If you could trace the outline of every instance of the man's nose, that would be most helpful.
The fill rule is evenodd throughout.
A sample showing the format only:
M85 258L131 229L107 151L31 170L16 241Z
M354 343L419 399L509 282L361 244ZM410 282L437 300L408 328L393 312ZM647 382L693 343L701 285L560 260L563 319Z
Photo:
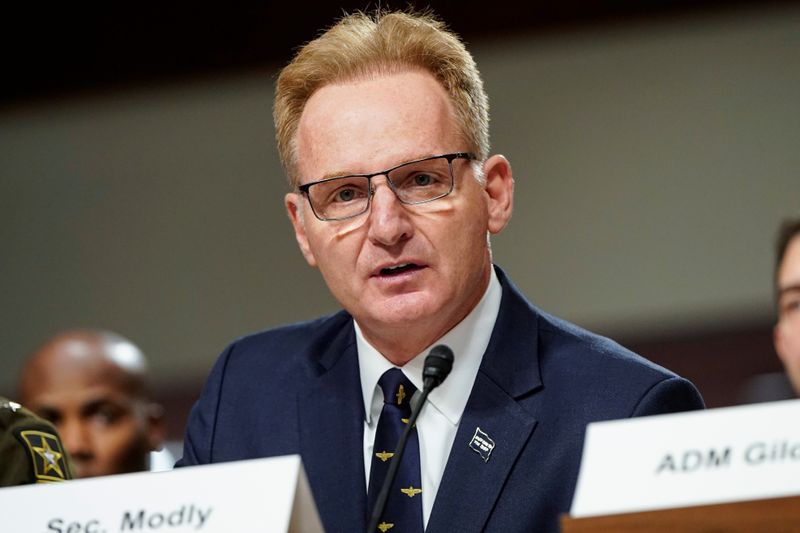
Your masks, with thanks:
M87 429L84 424L77 420L65 420L57 426L58 433L67 452L76 464L90 459L92 455L91 439Z
M385 178L376 181L377 177L373 179L373 193L369 217L369 228L368 237L375 243L387 246L394 245L410 238L413 233L413 227L407 209L399 200Z

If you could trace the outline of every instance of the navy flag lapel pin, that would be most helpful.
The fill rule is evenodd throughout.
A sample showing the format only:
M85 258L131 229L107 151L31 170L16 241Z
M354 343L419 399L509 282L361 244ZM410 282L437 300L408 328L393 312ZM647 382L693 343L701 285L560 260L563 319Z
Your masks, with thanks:
M490 438L488 434L483 431L477 426L475 432L468 446L474 451L480 455L484 462L488 462L491 454L495 446L495 442Z

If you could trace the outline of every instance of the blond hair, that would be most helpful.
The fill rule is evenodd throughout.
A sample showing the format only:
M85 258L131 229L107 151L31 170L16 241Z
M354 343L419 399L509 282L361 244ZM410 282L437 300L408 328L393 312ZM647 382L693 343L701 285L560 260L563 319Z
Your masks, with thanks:
M320 88L328 84L418 68L431 73L445 89L452 103L460 133L470 150L481 160L488 157L489 147L488 118L488 100L475 62L458 36L446 29L445 24L429 13L385 12L377 11L370 14L359 12L345 16L320 36L303 46L293 59L281 72L277 81L273 113L279 154L290 182L294 187L298 184L297 169L296 137L299 121L307 101Z

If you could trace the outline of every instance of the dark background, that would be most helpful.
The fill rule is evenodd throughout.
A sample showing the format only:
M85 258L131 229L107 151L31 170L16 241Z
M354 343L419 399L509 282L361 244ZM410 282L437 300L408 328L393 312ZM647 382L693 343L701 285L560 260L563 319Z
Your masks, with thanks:
M113 2L99 6L70 2L41 5L37 3L17 3L1 8L0 38L4 81L0 86L0 101L5 105L84 92L101 91L133 85L158 84L195 77L212 76L285 64L299 45L310 40L345 11L373 8L378 3L311 1L259 3ZM757 6L761 8L794 2L789 1L721 0L610 0L606 1L572 0L557 2L469 1L411 3L403 2L380 2L383 7L403 8L411 4L419 9L431 8L468 42L519 33L530 35L581 30L592 27L644 23L657 19L689 17Z

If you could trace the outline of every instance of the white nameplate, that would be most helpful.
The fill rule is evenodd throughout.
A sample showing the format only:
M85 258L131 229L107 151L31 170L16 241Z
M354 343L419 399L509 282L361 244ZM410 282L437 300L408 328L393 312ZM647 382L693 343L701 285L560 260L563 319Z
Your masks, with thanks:
M800 399L778 402L588 424L581 467L571 512L573 518L789 496L800 494Z
M147 532L174 533L193 532L214 533L251 532L255 533L290 532L314 533L323 532L299 456L286 456L183 468L165 472L146 472L39 485L28 485L0 490L0 530L17 533L124 533Z

